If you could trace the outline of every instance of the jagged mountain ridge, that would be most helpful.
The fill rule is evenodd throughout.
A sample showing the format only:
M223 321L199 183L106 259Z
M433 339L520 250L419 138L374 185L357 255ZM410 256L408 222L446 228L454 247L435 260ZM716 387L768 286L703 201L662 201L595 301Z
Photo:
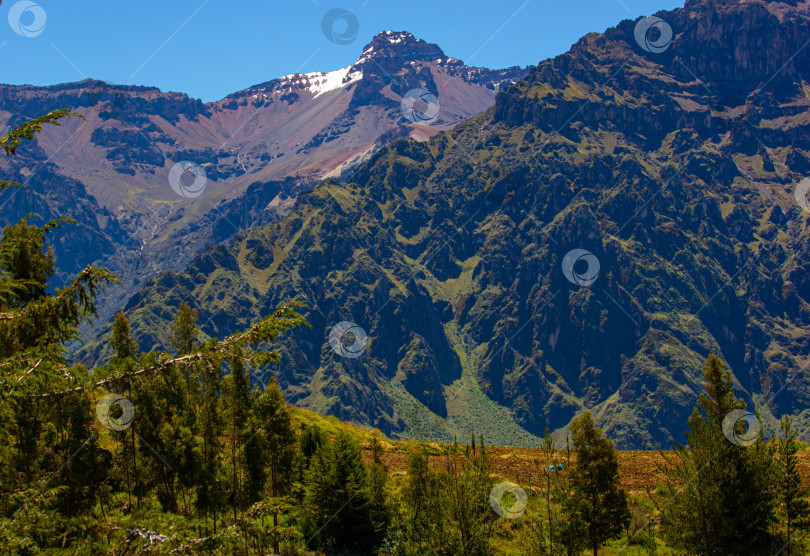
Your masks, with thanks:
M46 87L0 85L0 125L7 127L57 108L73 109L87 119L64 122L60 128L45 127L36 148L27 149L14 161L0 161L0 173L44 194L28 203L26 195L0 206L1 221L12 222L33 209L54 216L73 214L73 203L49 192L59 181L81 183L87 203L98 205L99 225L93 224L95 236L60 250L56 283L60 284L75 272L77 264L98 261L123 276L124 289L107 290L101 312L105 320L142 281L162 269L182 269L203 247L231 237L238 230L268 222L286 212L297 194L328 174L342 175L395 137L412 136L423 139L493 105L498 85L523 78L528 69L491 70L468 67L444 55L440 48L401 31L378 34L351 68L353 77L333 79L347 71L290 75L231 95L220 101L207 104L179 93L165 93L151 87L112 85L96 80ZM405 84L427 88L440 99L441 110L431 126L412 122L403 116L400 102ZM182 160L201 165L208 178L201 195L184 199L171 189L168 176L172 167ZM383 83L378 76L380 66L387 67ZM49 183L38 169L46 167Z
M499 94L494 108L423 144L398 140L357 170L349 183L328 180L300 198L286 219L238 236L230 248L219 246L198 257L183 273L163 273L131 299L126 309L143 348L166 343L161 323L182 299L199 308L205 334L226 334L293 298L308 302L313 331L299 330L284 347L284 364L274 370L288 397L300 405L383 429L387 434L441 439L483 430L494 443L529 443L548 426L561 435L575 412L590 407L604 430L623 448L663 446L683 437L683 425L701 389L701 365L711 351L729 363L741 394L760 410L767 429L782 412L794 415L801 426L810 425L807 369L810 344L810 239L808 213L795 201L794 188L810 169L809 50L802 48L810 29L808 2L688 2L683 9L655 14L673 28L672 45L664 52L648 52L634 39L637 22L625 21L604 33L587 35L566 54L540 64L527 78ZM362 358L340 358L328 344L330 329L343 320L363 326L370 339ZM588 287L573 285L562 269L566 253L585 248L601 263L598 278Z

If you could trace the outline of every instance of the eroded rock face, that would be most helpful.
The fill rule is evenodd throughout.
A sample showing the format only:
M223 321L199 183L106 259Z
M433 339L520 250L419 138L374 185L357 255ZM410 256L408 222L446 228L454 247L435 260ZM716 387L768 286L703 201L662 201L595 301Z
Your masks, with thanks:
M665 52L655 53L645 52L634 39L635 22L625 21L601 35L591 34L580 40L569 53L540 64L527 79L499 95L496 104L496 119L515 126L530 122L544 130L564 128L573 108L581 110L575 120L602 125L612 125L627 136L642 141L646 148L657 148L671 130L690 128L707 138L732 130L731 140L736 147L756 148L749 127L761 127L758 133L788 145L806 143L810 137L810 127L800 119L806 107L796 99L803 96L802 82L810 79L810 51L802 47L810 33L807 3L796 4L796 9L785 11L788 4L777 2L695 2L687 2L686 8L660 14L673 33L672 41ZM766 121L785 119L775 137Z
M794 193L810 164L808 76L808 2L689 2L685 8L656 15L673 30L671 43L656 54L636 41L636 22L626 21L600 35L587 35L566 54L540 64L527 78L499 93L495 107L424 143L396 140L359 166L349 181L326 180L299 198L286 218L238 236L226 254L219 249L198 257L185 273L167 274L149 284L128 307L133 329L143 348L162 343L168 332L145 325L168 311L164 299L186 299L198 308L208 334L230 333L293 298L308 303L311 329L296 330L281 346L285 361L274 373L290 398L300 404L383 429L387 434L449 440L458 432L485 432L490 443L530 444L547 426L561 434L575 412L588 407L620 448L666 447L680 438L702 386L702 365L710 352L719 355L733 370L739 395L758 408L768 429L783 412L796 416L802 430L810 400L807 361L810 344L810 219ZM341 320L359 324L369 337L362 357L346 358L329 346L330 329Z

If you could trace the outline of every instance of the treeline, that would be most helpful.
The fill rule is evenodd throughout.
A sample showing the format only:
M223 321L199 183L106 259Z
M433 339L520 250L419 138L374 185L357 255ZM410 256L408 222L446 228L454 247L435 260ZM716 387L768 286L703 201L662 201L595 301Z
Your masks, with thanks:
M513 553L520 554L597 554L604 546L651 553L673 549L691 554L804 554L810 511L798 468L798 445L789 419L783 419L781 435L766 441L753 428L758 422L735 397L730 374L713 355L704 366L705 391L688 422L687 444L665 454L664 485L633 499L619 488L617 454L587 411L572 421L565 448L557 448L547 433L532 481L523 486L493 477L489 455L482 437L444 447L414 445L408 454L407 474L392 474L379 435L297 421L273 379L262 389L251 383L252 372L280 360L272 346L288 329L306 324L294 306L283 307L242 333L198 343L198 313L183 303L172 317L172 353L143 353L131 337L126 316L116 315L110 338L111 360L92 371L66 360L64 345L77 338L78 327L95 313L94 300L100 288L116 281L106 270L89 266L61 291L48 291L55 260L44 238L71 220L62 219L35 226L31 216L3 229L0 250L0 545L3 552L24 554L60 550L83 554L361 554L432 555ZM0 140L8 155L47 124L57 124L68 113L60 111L15 128ZM0 189L18 186L0 181Z

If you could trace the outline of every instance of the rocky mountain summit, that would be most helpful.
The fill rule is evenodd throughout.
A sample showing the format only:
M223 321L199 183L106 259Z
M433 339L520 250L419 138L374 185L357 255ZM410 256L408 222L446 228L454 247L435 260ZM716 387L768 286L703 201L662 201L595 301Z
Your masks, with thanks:
M296 196L327 175L344 175L390 141L403 136L424 139L492 106L499 87L522 79L529 69L492 70L470 67L445 55L439 47L402 32L383 32L375 37L352 67L325 73L319 72L287 76L232 94L218 102L204 103L180 93L163 92L151 87L113 85L96 79L48 87L0 85L0 124L5 128L61 107L83 114L57 128L48 125L37 144L25 148L16 159L0 161L2 176L26 183L25 193L16 193L0 207L0 221L13 222L33 211L48 219L66 215L81 216L82 226L54 239L58 263L57 284L94 260L122 275L125 288L107 292L101 308L105 319L146 279L163 269L181 270L204 247L229 238L237 231L272 221L288 211ZM403 108L403 97L413 90L410 111Z

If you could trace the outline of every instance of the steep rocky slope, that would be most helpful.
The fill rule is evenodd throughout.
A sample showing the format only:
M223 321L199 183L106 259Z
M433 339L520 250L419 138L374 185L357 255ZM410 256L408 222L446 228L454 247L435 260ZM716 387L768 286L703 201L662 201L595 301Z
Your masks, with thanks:
M239 235L230 247L218 246L197 257L183 273L162 273L130 300L126 308L143 349L166 343L164 325L182 299L199 309L205 334L226 334L291 299L306 301L312 330L299 330L287 344L278 377L288 397L297 404L379 428L389 434L446 440L474 429L496 443L529 444L548 426L560 435L576 412L588 407L620 448L665 446L682 437L684 423L701 389L701 365L709 353L718 353L732 369L741 394L759 410L767 430L783 412L796 416L800 426L810 426L810 241L808 200L799 185L810 171L810 10L808 2L724 1L689 0L684 7L583 37L568 53L540 64L527 78L499 93L495 107L423 143L398 139L356 170L350 181L326 180L298 199L287 218ZM87 361L103 355L96 343L86 346Z

